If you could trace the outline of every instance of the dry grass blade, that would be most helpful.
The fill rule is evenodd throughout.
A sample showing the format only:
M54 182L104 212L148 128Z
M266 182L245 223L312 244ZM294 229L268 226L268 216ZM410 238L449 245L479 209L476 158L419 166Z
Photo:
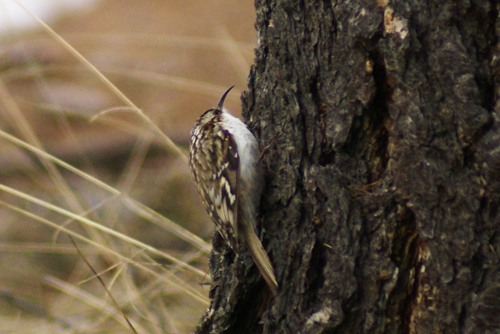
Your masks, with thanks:
M24 199L32 203L37 204L45 208L61 214L101 231L127 242L133 245L144 249L154 254L162 257L179 265L185 269L201 277L205 276L204 272L197 269L179 260L167 253L160 251L153 247L144 243L127 236L112 229L97 223L89 219L73 213L69 211L34 197L0 183L0 189L10 194Z
M7 112L10 114L20 132L25 136L30 144L29 145L41 152L43 152L43 146L30 125L5 86L2 80L0 80L0 99L3 103ZM70 187L60 172L55 166L53 161L43 156L40 156L40 161L43 166L56 186L57 190L61 193L62 197L74 212L83 212L84 210L76 195L72 192ZM94 230L84 225L84 227L89 234L96 240L100 240L101 243L104 242Z
M102 286L106 291L108 295L112 301L117 310L118 310L125 320L133 332L137 334L137 332L135 328L132 324L129 319L120 307L119 305L114 298L104 282L100 276L94 269L92 266L81 252L78 246L74 240L71 236L72 235L68 235L75 248L80 256L95 275Z
M145 114L120 90L98 69L81 54L52 29L46 23L16 0L12 0L37 21L43 28L46 31L68 51L90 70L94 74L112 91L126 104L135 110L155 132L158 135L163 138L170 148L186 161L187 161L187 156L169 137L165 135L149 117Z
M241 51L241 46L234 40L225 27L219 24L217 28L218 33L221 35L222 47L226 49L228 53L232 55L229 59L233 65L233 67L238 73L242 82L246 82L248 75L248 68L250 65L246 61ZM238 92L238 97L242 93Z
M56 289L63 292L68 295L78 299L83 302L95 308L100 310L104 310L114 318L118 322L124 326L128 327L128 323L123 317L121 310L117 311L114 307L106 303L101 299L94 296L78 288L56 278L47 276L45 279L46 283ZM146 333L148 332L137 324L136 325L140 333ZM137 333L137 332L134 327L134 332Z
M35 305L14 295L8 291L0 291L0 298L1 298L11 305L11 306L21 310L25 310L32 314L36 314L43 317L48 319L52 322L56 322L64 328L69 329L73 329L71 325L63 319L61 319L54 317L43 308L37 305Z
M209 253L211 248L205 241L194 234L184 229L173 223L160 214L156 212L150 208L140 203L129 198L125 198L125 202L131 210L140 216L157 225L169 230L173 233L178 237L195 245L205 252L203 253Z
M99 249L104 253L108 253L127 263L135 266L157 278L162 280L167 284L173 285L176 289L180 289L188 295L208 306L208 302L205 296L200 294L199 291L194 290L191 286L184 284L173 282L172 280L168 280L171 276L163 276L138 262L131 259L107 247L93 241L71 230L56 224L48 220L22 209L0 200L0 204L8 208L25 216L43 223L55 229L72 236L73 237L85 242ZM181 261L177 261L183 264L182 267L187 265Z
M114 195L118 195L122 196L131 209L133 211L139 215L162 227L166 228L178 237L188 242L194 246L204 249L208 252L210 248L204 240L177 224L173 222L133 199L122 194L121 192L105 183L90 175L51 155L1 130L0 131L0 137L8 140L45 158L52 161L62 167L89 181Z

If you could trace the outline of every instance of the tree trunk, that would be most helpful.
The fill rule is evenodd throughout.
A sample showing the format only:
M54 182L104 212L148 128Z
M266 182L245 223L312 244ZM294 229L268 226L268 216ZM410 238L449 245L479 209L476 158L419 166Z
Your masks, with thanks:
M359 1L328 2L324 1L256 0L258 41L255 63L250 74L248 91L243 97L244 115L263 148L266 183L260 211L260 235L273 264L280 287L276 298L271 296L247 252L236 258L215 239L211 265L214 282L211 292L212 304L196 333L500 333L500 143L499 88L500 54L497 44L500 33L499 6L496 1Z

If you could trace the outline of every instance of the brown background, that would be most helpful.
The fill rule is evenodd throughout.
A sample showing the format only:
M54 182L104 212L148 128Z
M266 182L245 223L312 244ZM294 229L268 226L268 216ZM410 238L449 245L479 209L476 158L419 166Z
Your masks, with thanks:
M124 192L209 241L212 228L196 194L185 161L167 149L164 141L137 115L129 111L110 112L89 123L89 118L109 109L124 107L124 103L92 73L52 37L41 31L26 33L9 32L3 39L0 54L0 118L0 129L24 140L28 140L20 125L24 119L46 151ZM237 85L226 101L226 106L236 114L240 113L239 95L246 86L246 77L253 59L256 34L253 26L255 15L252 1L103 1L89 12L73 15L48 24L94 65L151 119L167 135L186 151L191 127L197 116L216 103L220 95L231 85ZM104 312L86 308L85 303L47 287L46 277L53 276L75 285L91 276L65 235L56 234L53 229L0 205L0 315L0 329L24 333L59 332L58 320L94 332L107 331L111 325L96 320ZM194 251L189 245L152 224L143 222L104 192L72 173L61 169L61 173L75 196L86 209L101 205L94 213L100 217L100 222L155 247L180 256ZM66 199L34 154L0 138L0 183L68 209ZM164 298L167 311L159 312L157 327L186 333L196 325L206 305L190 301L183 302L180 292L175 298ZM42 208L1 192L0 199L62 225L66 220ZM82 249L99 271L114 266L95 255L98 251L82 244ZM83 289L94 288L93 293L104 295L97 283L83 283ZM206 254L198 258L197 266L206 271ZM82 230L73 223L69 223L76 231Z

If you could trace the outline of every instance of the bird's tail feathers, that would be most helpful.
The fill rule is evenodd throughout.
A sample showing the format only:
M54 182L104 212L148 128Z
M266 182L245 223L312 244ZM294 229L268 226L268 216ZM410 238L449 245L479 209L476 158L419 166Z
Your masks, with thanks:
M269 258L259 239L253 229L254 228L249 227L240 232L247 234L245 236L246 243L254 261L263 277L273 294L276 294L278 286L275 276L274 270L272 266Z

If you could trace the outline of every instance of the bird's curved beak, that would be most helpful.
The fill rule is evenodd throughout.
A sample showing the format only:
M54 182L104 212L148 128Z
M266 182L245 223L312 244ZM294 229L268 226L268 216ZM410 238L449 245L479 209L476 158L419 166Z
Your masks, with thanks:
M217 109L222 110L224 101L226 97L231 90L234 86L234 85L232 86L228 89L227 89L220 99L217 105Z

